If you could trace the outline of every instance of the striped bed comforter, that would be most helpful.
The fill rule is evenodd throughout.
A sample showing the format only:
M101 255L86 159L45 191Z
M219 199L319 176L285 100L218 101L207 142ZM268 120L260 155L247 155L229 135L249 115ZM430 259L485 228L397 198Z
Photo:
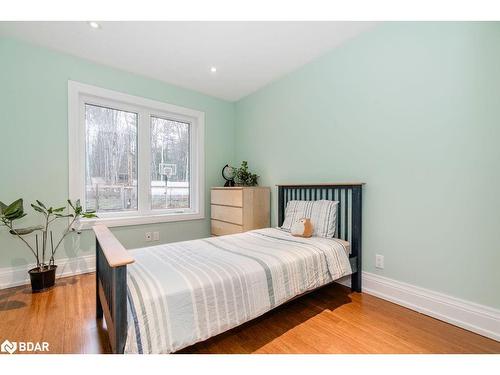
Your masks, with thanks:
M339 240L315 237L307 239L295 237L284 231L272 227L234 235L215 237L138 249L130 251L136 262L128 267L128 333L125 353L171 353L230 329L259 316L298 295L321 286L351 273L351 269L345 245Z

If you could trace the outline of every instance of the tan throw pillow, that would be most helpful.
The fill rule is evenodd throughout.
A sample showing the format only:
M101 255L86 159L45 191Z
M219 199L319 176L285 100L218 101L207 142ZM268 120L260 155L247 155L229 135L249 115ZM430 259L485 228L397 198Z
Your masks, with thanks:
M292 235L297 237L301 237L308 238L312 236L313 232L313 226L310 219L308 218L302 218L292 225L291 232Z

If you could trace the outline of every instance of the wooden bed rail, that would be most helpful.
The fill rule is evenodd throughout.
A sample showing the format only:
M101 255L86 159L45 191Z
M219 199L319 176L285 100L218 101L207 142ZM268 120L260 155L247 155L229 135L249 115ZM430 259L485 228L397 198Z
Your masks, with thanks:
M104 316L106 323L113 353L123 353L126 341L127 331L127 265L133 263L134 260L123 246L115 237L107 227L103 225L98 225L93 227L96 238L96 317L99 319Z
M100 244L102 250L110 267L117 267L126 265L134 262L134 260L129 253L105 225L97 225L92 227L95 234L97 242Z

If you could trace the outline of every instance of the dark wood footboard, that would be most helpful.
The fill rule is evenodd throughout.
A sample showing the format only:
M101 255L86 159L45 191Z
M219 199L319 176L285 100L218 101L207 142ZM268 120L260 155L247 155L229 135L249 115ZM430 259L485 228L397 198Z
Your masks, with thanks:
M100 319L104 316L113 353L123 353L126 341L127 333L127 265L135 261L105 225L98 225L93 227L96 238L96 318Z

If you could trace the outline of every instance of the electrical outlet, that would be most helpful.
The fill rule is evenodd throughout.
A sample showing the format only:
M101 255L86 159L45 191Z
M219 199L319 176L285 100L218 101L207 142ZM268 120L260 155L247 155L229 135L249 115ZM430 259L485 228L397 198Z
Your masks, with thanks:
M384 269L384 256L379 254L376 254L375 265L376 268L380 269Z
M146 232L145 235L145 241L149 241L148 242L152 240L152 233L150 232Z
M153 231L153 241L159 241L160 237L159 239L159 232L155 231L154 233Z

